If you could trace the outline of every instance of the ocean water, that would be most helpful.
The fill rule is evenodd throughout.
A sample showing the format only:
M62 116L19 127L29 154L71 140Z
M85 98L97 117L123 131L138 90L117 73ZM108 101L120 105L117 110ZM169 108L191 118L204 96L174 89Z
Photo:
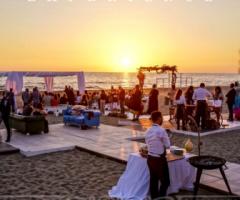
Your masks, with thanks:
M138 82L138 80L135 73L114 73L106 72L108 73L102 72L86 72L85 74L86 88L90 90L91 89L109 89L112 85L116 87L120 85L126 88L131 88L135 86ZM231 83L236 81L240 81L240 74L232 74L220 73L216 74L208 73L185 73L181 74L177 74L177 87L183 87L191 85L196 86L203 82L208 86L217 86L215 85L223 86L227 86ZM170 74L145 73L145 83L144 87L150 88L153 84L157 83L158 87L170 87L170 83L168 78ZM59 91L64 89L65 85L71 85L75 89L77 89L77 79L74 75L69 77L54 77L54 90ZM30 89L36 86L41 90L45 90L44 79L39 77L24 77L24 87L30 88ZM4 88L6 77L0 77L0 89Z

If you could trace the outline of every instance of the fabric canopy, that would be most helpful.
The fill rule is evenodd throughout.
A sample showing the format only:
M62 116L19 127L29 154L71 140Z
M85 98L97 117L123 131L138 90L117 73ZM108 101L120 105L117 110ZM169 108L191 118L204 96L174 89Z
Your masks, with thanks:
M23 78L24 76L33 77L42 77L44 78L47 91L50 92L53 90L53 78L57 76L72 76L76 75L77 77L78 88L81 94L84 93L85 89L85 80L84 73L82 72L0 72L0 76L5 76L7 77L6 84L6 88L8 91L11 87L12 88L15 94L19 93L22 91L23 85Z

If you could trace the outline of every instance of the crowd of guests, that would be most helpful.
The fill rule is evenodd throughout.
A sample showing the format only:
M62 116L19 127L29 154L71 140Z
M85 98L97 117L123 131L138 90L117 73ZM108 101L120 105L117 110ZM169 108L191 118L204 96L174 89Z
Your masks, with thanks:
M240 107L240 89L237 81L235 84L233 83L230 84L230 88L225 97L220 86L215 87L213 92L208 91L205 87L205 83L201 83L199 87L195 89L193 86L188 87L184 93L182 89L178 89L175 96L173 100L173 104L175 104L177 109L176 110L176 115L175 115L177 122L177 128L180 129L180 120L182 123L182 128L185 129L186 115L192 115L195 110L195 114L194 116L197 123L201 128L203 130L207 129L208 124L207 123L208 118L209 120L209 115L212 110L216 115L216 122L220 124L220 118L222 110L223 103L226 102L228 109L229 115L227 120L233 122L234 118L234 111L237 111ZM207 102L208 98L214 100L215 104L211 107L209 107Z
M85 91L83 95L78 91L75 92L73 88L69 86L65 86L65 89L63 93L39 92L38 88L34 87L31 93L27 87L21 96L23 104L23 109L22 114L27 116L32 115L46 115L43 107L50 106L57 106L62 104L77 105L81 105L93 109L99 109L104 115L107 103L109 111L116 110L120 110L121 115L125 115L126 108L134 114L133 120L138 120L140 115L143 113L143 92L141 86L137 85L131 90L126 90L121 87L115 88L112 85L109 91L102 90L98 92L94 91L93 92ZM229 92L224 97L221 87L217 86L212 93L205 88L204 82L200 84L199 88L189 87L184 91L181 89L176 89L175 86L169 91L170 105L176 106L175 116L177 123L177 128L180 129L180 122L183 130L185 129L186 115L193 115L193 112L197 123L202 129L206 129L206 126L208 106L206 100L210 98L221 102L219 106L213 107L217 117L217 121L219 122L223 103L226 101L229 112L229 121L234 121L234 110L236 119L239 110L239 120L240 118L240 88L237 81L235 84L231 83ZM11 90L3 93L1 103L1 118L5 125L10 135L10 131L7 118L11 112L15 112L15 100L13 91ZM148 103L146 112L150 114L155 111L159 110L159 91L154 83L148 97ZM9 141L10 136L6 139Z
M45 106L57 106L60 104L66 104L68 103L68 99L65 93L64 95L63 93L62 97L59 93L55 94L50 92L44 92L42 95L39 91L37 87L33 88L33 90L31 94L28 88L22 93L22 99L24 106L32 102L33 107L37 108L39 104L41 104Z
M57 106L61 104L78 105L86 106L93 109L98 108L104 115L107 103L110 111L120 109L120 113L124 116L126 106L133 110L135 115L134 120L137 120L142 113L143 109L142 100L142 92L138 84L134 89L127 92L120 86L117 88L111 87L111 89L106 92L104 89L99 92L90 92L86 91L81 95L79 91L75 92L71 86L65 86L64 94L47 92L41 93L35 86L31 92L27 87L22 93L21 96L23 107L22 111L16 113L26 116L34 116L39 115L46 116L47 114L44 108L48 106ZM1 113L0 122L3 121L5 125L7 130L8 136L6 141L9 142L11 137L11 132L9 124L9 116L11 112L16 112L16 99L11 88L10 91L3 92L1 101L0 108ZM45 117L45 132L48 133L48 123ZM155 109L154 105L150 108L149 112ZM152 95L154 98L154 91Z

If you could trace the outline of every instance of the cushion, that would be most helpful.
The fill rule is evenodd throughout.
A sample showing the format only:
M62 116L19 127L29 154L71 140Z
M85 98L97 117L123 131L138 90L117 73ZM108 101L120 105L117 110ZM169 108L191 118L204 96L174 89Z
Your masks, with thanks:
M78 110L78 111L86 109L86 106L80 105L75 105L71 108L74 110Z
M81 115L81 111L79 110L72 110L71 115L76 115L77 116Z

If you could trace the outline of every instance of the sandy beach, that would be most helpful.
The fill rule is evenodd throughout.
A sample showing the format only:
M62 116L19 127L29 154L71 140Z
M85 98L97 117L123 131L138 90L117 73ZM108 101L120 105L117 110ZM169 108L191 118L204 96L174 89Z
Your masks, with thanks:
M81 197L81 199L92 198L99 198L107 197L107 191L115 184L125 167L125 165L106 159L97 157L91 154L90 154L76 150L57 153L55 153L27 158L19 154L1 156L0 167L0 195L58 195L61 200L61 196L65 199L72 199ZM44 197L39 199L45 199Z
M0 156L0 199L22 199L26 200L31 199L87 199L110 199L107 194L109 189L116 184L119 178L125 169L125 165L91 154L77 150L58 153L54 153L37 156L29 158L24 157L20 154ZM201 189L198 195L216 195L216 193ZM178 195L191 195L191 192L181 191ZM12 198L6 198L8 194Z

